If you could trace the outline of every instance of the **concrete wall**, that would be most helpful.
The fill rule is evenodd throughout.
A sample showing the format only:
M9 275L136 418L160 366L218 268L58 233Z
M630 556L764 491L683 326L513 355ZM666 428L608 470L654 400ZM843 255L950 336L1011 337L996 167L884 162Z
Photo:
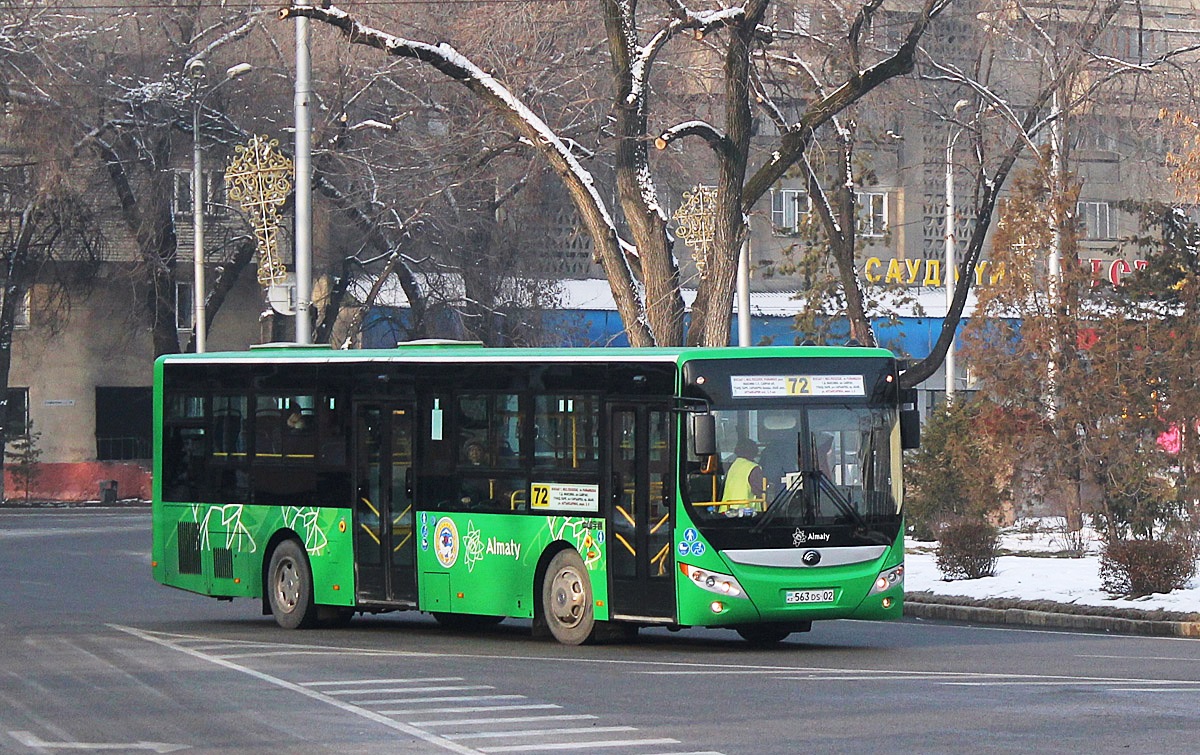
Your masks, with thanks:
M41 434L37 443L42 463L92 462L96 460L96 387L150 387L153 383L153 353L149 326L145 322L140 293L123 268L115 265L100 274L91 294L76 296L69 311L53 316L39 306L39 296L45 297L45 290L35 287L30 329L15 332L9 386L29 388L29 412L33 431ZM239 286L220 311L209 332L209 350L243 349L259 341L259 317L263 298L254 278L254 269L248 269Z

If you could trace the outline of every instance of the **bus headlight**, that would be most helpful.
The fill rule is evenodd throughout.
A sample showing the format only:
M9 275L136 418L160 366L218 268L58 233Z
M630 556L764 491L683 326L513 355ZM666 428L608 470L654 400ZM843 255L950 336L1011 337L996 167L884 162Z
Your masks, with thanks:
M875 581L869 595L881 593L903 585L904 565L899 565L890 569L881 572Z
M744 597L744 590L733 576L703 569L686 564L680 563L680 570L692 583L705 590L727 597Z

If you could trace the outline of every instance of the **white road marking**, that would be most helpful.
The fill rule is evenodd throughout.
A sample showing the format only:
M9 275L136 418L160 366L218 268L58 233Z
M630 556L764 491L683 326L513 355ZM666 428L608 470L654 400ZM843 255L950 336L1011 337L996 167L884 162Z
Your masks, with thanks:
M562 709L560 705L548 703L539 703L535 704L478 706L450 708L418 708L387 710L378 711L384 715L445 714L452 714L505 711L528 710Z
M188 749L190 745L185 745L154 742L114 743L80 742L52 742L43 740L27 731L9 731L8 734L26 747L45 750L86 750L90 751L109 750L121 751L144 750L160 753L168 753Z
M450 691L483 690L495 689L487 685L464 685L442 685L415 687L402 687L379 689L349 690L336 690L322 693L334 696L342 696L372 694L383 694L441 692Z
M419 721L411 722L413 726L441 726L478 725L500 723L518 723L551 720L595 720L598 716L586 714L564 714L560 715L531 716L521 717L500 717L463 719Z
M464 755L476 755L479 751L456 743L412 725L400 722L378 713L260 671L200 652L162 638L151 633L124 626L109 623L109 627L152 643L249 676L282 689L289 690L392 729L417 738L437 747Z
M292 682L235 662L229 658L197 649L204 646L213 650L263 648L264 652L250 655L257 657L279 653L265 648L282 646L265 643L240 643L215 644L212 637L152 632L110 623L110 628L301 695L414 737L439 748L464 755L487 753L587 750L681 744L674 738L615 739L594 741L551 742L527 741L519 745L504 745L475 749L456 741L462 739L513 738L566 735L584 738L596 734L638 730L627 726L528 729L524 731L452 732L442 735L425 730L430 727L447 729L496 724L533 724L537 722L595 721L598 717L590 714L558 714L479 717L401 722L389 716L415 714L433 715L493 711L497 712L542 709L561 709L560 705L540 703L470 707L454 709L419 708L391 711L371 710L364 706L391 703L421 705L437 698L406 700L404 694L444 688L458 690L495 689L486 685L427 685L431 681L446 679L454 682L461 677L445 678L386 679ZM341 655L432 658L506 658L479 654L416 653L405 651L357 651L341 648L288 645L285 653L310 654L337 653ZM478 700L521 699L523 695L455 695L442 697L468 702ZM397 694L403 696L396 700L350 700L345 698L360 695ZM561 659L533 658L561 663ZM512 657L524 661L532 660L527 657Z
M447 739L456 740L474 739L509 738L570 734L578 734L609 733L627 731L636 731L636 727L628 726L609 726L605 727L586 727L543 729L476 732L461 734L448 734L443 736Z
M1089 654L1087 655L1080 654L1075 657L1081 658L1111 660L1153 661L1196 663L1200 662L1200 658L1192 657L1148 656L1108 655Z
M348 680L325 681L313 681L300 683L303 687L350 687L389 684L400 684L455 681L463 681L461 677L422 678L404 678Z
M568 742L544 744L529 744L479 748L480 752L489 753L580 750L590 750L598 748L627 747L672 744L678 744L678 740L667 738L654 739Z
M1198 687L1182 688L1176 688L1166 687L1164 688L1112 688L1106 691L1117 693L1129 692L1138 693L1150 692L1153 693L1195 693Z
M525 695L515 694L496 694L492 695L468 695L423 697L418 700L413 700L406 698L392 698L376 700L357 700L357 704L364 706L372 706L406 704L426 704L450 702L485 701L514 700L527 699Z

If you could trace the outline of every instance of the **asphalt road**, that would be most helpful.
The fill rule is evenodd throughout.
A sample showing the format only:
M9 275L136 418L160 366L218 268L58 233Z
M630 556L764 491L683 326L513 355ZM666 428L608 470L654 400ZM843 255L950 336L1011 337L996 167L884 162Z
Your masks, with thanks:
M896 623L828 622L769 651L750 649L732 631L644 631L636 643L569 648L530 638L527 623L507 622L478 635L449 632L420 614L358 618L347 629L288 632L277 628L252 601L224 603L160 587L149 578L149 511L105 509L0 510L0 752L379 753L751 753L1196 752L1200 741L1200 640L1131 637L905 621Z

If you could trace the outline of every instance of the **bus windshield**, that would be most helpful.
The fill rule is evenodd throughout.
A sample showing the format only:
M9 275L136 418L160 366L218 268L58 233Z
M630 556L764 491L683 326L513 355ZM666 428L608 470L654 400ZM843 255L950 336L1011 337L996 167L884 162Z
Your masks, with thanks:
M714 408L718 456L712 459L689 458L686 490L696 522L706 528L760 529L772 524L790 528L825 528L843 526L856 530L860 539L891 543L901 513L900 456L896 409L859 403L807 405L761 405L751 408L740 402L737 408Z

